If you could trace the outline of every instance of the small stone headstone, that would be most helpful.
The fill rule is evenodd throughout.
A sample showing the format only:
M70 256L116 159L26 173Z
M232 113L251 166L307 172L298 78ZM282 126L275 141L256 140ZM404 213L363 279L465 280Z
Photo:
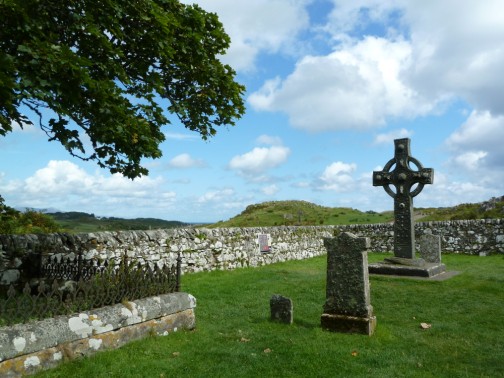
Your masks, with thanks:
M421 258L428 263L441 263L441 239L439 235L435 235L426 233L422 235L419 239L419 245Z
M288 324L292 324L293 320L293 307L292 300L286 297L276 294L271 297L270 302L271 316L271 320L278 321L282 323Z
M350 233L342 233L336 238L324 238L324 244L327 250L327 274L326 301L324 305L324 312L321 318L321 324L324 329L337 332L350 333L373 334L376 324L376 318L373 313L373 308L370 303L370 296L367 251L370 245L370 239L356 236Z

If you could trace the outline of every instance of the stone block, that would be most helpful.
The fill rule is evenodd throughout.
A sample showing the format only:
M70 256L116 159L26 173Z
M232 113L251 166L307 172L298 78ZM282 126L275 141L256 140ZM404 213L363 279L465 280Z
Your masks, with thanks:
M282 323L289 324L293 324L293 307L292 300L283 296L275 294L270 300L271 320L278 321Z

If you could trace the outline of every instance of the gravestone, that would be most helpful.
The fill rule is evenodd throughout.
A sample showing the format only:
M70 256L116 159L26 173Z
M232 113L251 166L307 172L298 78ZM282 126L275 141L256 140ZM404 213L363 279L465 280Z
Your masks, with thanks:
M270 300L271 320L277 321L288 324L292 324L293 320L293 305L291 299L285 297L280 295L274 294Z
M427 262L422 258L415 258L415 240L413 210L413 198L423 190L425 184L433 184L434 172L433 168L424 168L418 160L410 155L410 138L394 139L395 149L394 158L388 161L383 170L373 172L373 186L383 186L385 190L394 200L394 257L386 259L383 263L371 264L369 268L370 273L429 277L445 272L445 265L433 262ZM416 166L417 170L411 168L410 163ZM390 186L395 186L395 192Z
M376 326L376 318L373 313L373 308L370 303L370 294L368 268L367 251L370 245L370 238L358 237L353 234L344 232L336 238L324 238L324 244L327 250L327 269L326 300L323 308L324 312L321 317L321 328L331 331L345 333L356 333L372 335Z
M438 235L434 235L430 233L424 233L419 239L419 249L421 258L425 260L426 263L441 263L441 237Z

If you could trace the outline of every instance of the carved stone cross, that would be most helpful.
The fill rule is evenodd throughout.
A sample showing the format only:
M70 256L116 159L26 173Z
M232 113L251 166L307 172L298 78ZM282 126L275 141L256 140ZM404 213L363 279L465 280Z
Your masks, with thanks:
M410 155L410 138L394 139L395 147L395 156L387 163L382 171L373 171L373 186L383 186L385 190L394 200L394 258L414 260L415 256L415 240L413 214L413 198L421 192L425 184L433 184L434 171L430 168L423 168L421 163ZM417 166L418 170L412 170L410 166L410 162ZM390 185L395 186L395 192L391 189ZM416 188L412 189L416 183Z

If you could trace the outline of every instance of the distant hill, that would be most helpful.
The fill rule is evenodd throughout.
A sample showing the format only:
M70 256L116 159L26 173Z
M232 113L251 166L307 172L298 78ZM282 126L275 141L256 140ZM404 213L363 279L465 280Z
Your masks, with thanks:
M351 224L384 223L393 221L393 211L379 213L371 211L362 212L351 208L334 208L320 206L309 202L292 200L294 201L272 201L248 206L242 213L226 221L222 221L206 226L211 228L224 227L261 227L287 225L328 225ZM482 203L470 204L463 204L452 207L442 208L415 208L415 221L465 220L474 219L487 219L504 218L504 197L494 198Z
M453 207L431 208L420 208L415 210L422 216L417 220L424 221L458 220L485 219L491 219L504 218L504 196L492 198L490 200L479 203L467 204L461 204Z
M389 222L393 220L393 212L378 213L373 211L362 212L351 208L334 208L321 206L305 201L291 200L293 201L275 201L262 203L248 206L243 212L227 221L218 222L207 227L261 227L287 225L329 225L359 223L378 223Z
M153 218L146 218L126 219L114 217L97 217L93 214L89 214L84 212L56 212L52 213L46 213L55 220L57 224L61 226L64 231L77 233L80 232L84 233L88 232L109 231L132 230L164 229L182 227L187 226L187 223L176 221L170 221Z
M379 213L371 210L364 212L350 208L334 208L321 206L306 201L292 200L290 201L272 201L248 206L243 212L226 221L222 221L212 224L198 225L211 228L224 227L263 227L287 225L328 225L382 223L393 222L393 211ZM98 217L93 214L82 212L57 212L46 212L64 231L78 233L105 231L134 230L163 229L193 226L197 225L178 221L170 221L153 218L146 218L126 219L114 217ZM453 207L433 208L415 208L415 221L467 220L474 219L487 219L504 218L504 195L481 203L467 204L461 204Z

